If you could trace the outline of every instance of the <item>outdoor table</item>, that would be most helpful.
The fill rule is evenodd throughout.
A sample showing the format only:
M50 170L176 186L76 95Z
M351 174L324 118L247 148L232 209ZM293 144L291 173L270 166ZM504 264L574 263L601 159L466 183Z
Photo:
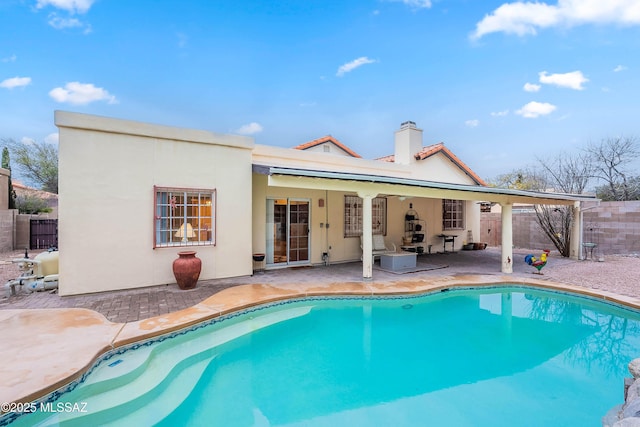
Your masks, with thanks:
M451 250L450 252L456 252L454 251L455 245L455 241L456 235L451 235L441 234L437 236L443 238L443 252L441 253L450 253L446 249L446 243L451 243Z

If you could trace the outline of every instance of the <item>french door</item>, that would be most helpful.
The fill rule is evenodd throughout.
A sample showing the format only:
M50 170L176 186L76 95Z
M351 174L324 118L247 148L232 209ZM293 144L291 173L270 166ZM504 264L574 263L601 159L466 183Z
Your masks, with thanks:
M266 265L280 265L308 263L310 249L310 199L283 199L267 198L266 227Z

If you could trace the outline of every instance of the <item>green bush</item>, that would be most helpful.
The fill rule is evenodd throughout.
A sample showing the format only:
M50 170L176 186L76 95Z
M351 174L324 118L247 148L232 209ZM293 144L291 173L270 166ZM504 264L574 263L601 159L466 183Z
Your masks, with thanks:
M16 198L16 206L20 213L26 214L30 214L47 213L53 211L47 204L46 200L33 195L18 195Z

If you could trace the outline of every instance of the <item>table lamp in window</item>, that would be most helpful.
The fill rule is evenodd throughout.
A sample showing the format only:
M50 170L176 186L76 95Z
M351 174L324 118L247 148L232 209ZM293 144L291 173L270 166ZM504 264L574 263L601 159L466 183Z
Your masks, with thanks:
M191 224L187 222L184 222L173 236L180 238L183 243L188 242L188 239L196 237L193 228Z

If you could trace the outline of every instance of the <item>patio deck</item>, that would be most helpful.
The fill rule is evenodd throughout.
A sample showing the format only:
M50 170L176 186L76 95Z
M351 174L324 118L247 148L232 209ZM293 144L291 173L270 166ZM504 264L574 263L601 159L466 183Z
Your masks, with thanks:
M380 270L378 260L374 267L373 280L363 282L362 273L362 264L357 262L319 266L268 270L251 276L226 279L207 280L199 281L195 290L180 290L175 283L132 290L116 291L64 297L46 292L24 294L6 299L0 299L0 309L81 308L87 308L102 314L109 320L116 323L122 323L136 321L181 310L196 305L218 292L234 286L253 284L280 285L313 284L324 285L348 282L374 283L388 285L400 282L426 280L438 277L468 275L486 275L501 276L500 248L489 248L478 251L463 251L447 254L427 254L418 256L418 267L428 265L446 267L401 274L392 273ZM523 262L524 255L533 251L527 250L514 250L513 278L535 278L544 280L546 276L532 275L535 269ZM576 262L556 255L542 271L550 274L555 266ZM538 256L540 251L534 251Z

